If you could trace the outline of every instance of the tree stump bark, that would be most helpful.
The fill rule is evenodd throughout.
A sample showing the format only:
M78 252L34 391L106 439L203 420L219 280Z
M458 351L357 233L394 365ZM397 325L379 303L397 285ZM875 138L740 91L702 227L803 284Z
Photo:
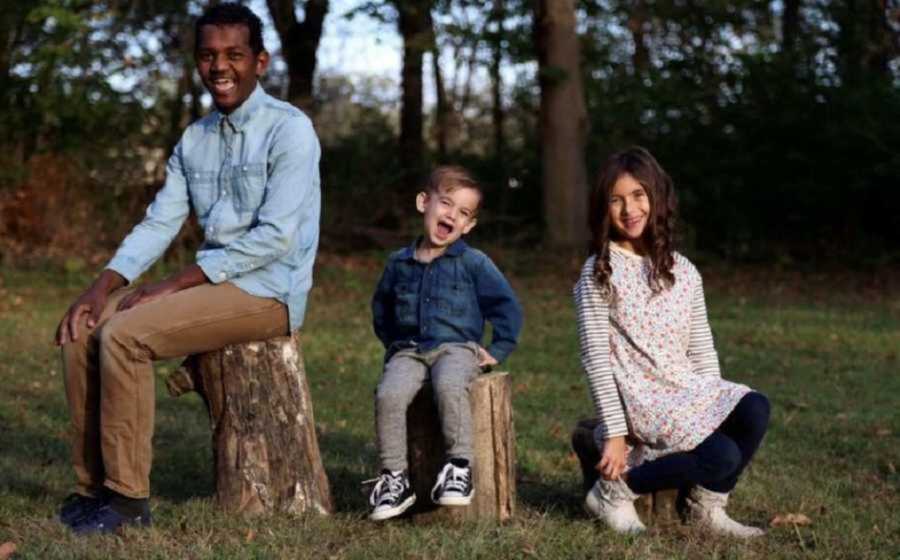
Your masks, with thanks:
M278 511L298 514L306 512L331 513L333 508L327 477L322 463L315 430L312 405L298 336L291 336L228 346L216 351L190 357L166 380L169 391L174 397L192 390L203 396L211 421L217 502L225 511L248 514Z
M600 476L594 467L600 460L601 452L596 443L593 433L599 421L596 417L579 421L574 429L572 437L572 446L579 460L582 472L582 489L585 494L589 491ZM677 490L668 490L640 496L635 503L635 507L643 520L653 522L670 522L678 519L675 504L677 496Z
M417 498L412 514L415 523L426 523L434 521L449 522L490 519L505 521L514 515L516 498L515 477L515 442L511 398L511 383L508 373L493 373L477 377L470 387L470 402L473 413L473 441L474 451L473 472L474 494L472 503L467 506L438 506L431 501L431 491L440 470L446 462L445 446L431 384L426 384L413 401L407 413L408 449L410 473Z

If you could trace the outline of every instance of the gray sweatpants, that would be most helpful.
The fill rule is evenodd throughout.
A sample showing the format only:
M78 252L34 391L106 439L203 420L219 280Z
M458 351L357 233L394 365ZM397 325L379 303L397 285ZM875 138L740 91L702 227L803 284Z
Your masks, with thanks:
M393 355L387 363L376 391L376 427L381 468L395 471L407 469L407 430L406 415L408 407L426 380L430 379L441 423L448 458L463 458L472 462L472 416L469 399L470 384L479 373L478 360L478 345L473 342L463 343L445 343L428 352L420 353L414 349L402 350Z

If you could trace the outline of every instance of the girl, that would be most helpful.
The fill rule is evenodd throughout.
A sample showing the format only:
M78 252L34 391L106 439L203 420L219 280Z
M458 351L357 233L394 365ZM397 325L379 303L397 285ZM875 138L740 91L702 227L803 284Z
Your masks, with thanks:
M585 508L618 532L634 533L645 529L632 504L638 495L671 488L683 489L683 515L717 533L740 537L760 536L764 531L737 523L725 514L726 499L765 435L770 406L765 396L745 386L722 380L707 317L701 278L695 267L673 248L676 201L672 181L646 149L634 147L610 156L599 175L589 210L593 246L574 291L582 361L599 421L594 437L602 453L596 468L601 476L586 497Z

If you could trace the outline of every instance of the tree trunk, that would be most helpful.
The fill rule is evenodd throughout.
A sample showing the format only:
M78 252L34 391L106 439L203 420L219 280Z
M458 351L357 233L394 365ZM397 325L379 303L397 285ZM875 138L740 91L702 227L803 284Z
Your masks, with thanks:
M317 64L317 51L323 31L323 23L329 8L329 0L306 0L304 5L305 17L301 23L296 17L294 0L267 0L267 4L282 45L282 53L288 69L289 81L287 101L308 112L313 108L313 84L315 71Z
M448 154L449 120L449 108L442 70L440 66L439 49L435 46L431 50L436 97L436 134L438 150L438 158L439 162L443 163L447 161Z
M782 53L792 56L795 50L799 34L800 10L801 0L784 0L783 4L782 25Z
M408 435L408 451L411 477L417 497L413 515L415 522L476 520L493 519L499 521L507 520L514 514L516 497L515 478L515 436L513 423L510 378L506 372L478 376L470 388L470 401L473 413L473 443L474 447L473 478L475 492L471 504L463 507L449 506L439 507L432 503L430 494L438 474L446 461L444 442L437 410L430 384L426 384L414 400L407 413Z
M433 34L431 14L433 0L393 0L399 14L398 29L403 38L404 48L401 87L402 91L400 140L399 144L403 186L410 192L420 188L425 171L425 154L423 132L423 55L433 46Z
M584 151L588 122L582 86L579 49L576 25L574 0L535 0L534 27L539 64L539 79L541 90L540 125L543 198L546 241L552 246L574 249L583 246L587 238L587 211L588 193Z
M631 34L634 45L634 53L632 58L635 75L642 76L647 70L649 62L649 54L646 42L646 31L645 26L648 20L648 15L644 0L634 0L634 1L628 16L627 25Z
M328 481L320 456L310 395L298 335L290 337L278 337L269 340L229 346L213 352L190 357L166 382L173 397L193 389L201 394L208 407L212 428L217 501L224 510L237 513L254 514L277 511L298 514L306 512L329 514L333 509Z
M502 220L499 223L499 234L501 238L505 238L507 233L506 220L509 214L511 192L509 186L510 167L507 158L505 127L506 114L503 102L503 81L501 71L503 59L503 42L505 38L505 29L506 9L505 0L494 0L491 17L496 28L488 34L490 40L492 53L490 68L490 72L492 99L492 116L494 160L497 171L497 183L500 188L498 213Z
M505 136L504 131L505 111L503 105L502 93L503 85L501 70L503 55L503 42L505 33L504 22L506 15L504 0L494 0L491 16L497 28L490 33L492 53L490 69L492 100L492 120L494 140L494 154L498 162L503 166L505 151ZM505 177L503 175L501 185L505 184Z
M599 478L599 473L594 469L601 459L601 452L594 439L594 431L599 421L595 418L580 420L572 433L572 446L579 460L582 472L582 489L585 495ZM636 502L635 506L641 518L646 522L656 523L674 521L678 518L675 505L678 490L667 490L641 496Z

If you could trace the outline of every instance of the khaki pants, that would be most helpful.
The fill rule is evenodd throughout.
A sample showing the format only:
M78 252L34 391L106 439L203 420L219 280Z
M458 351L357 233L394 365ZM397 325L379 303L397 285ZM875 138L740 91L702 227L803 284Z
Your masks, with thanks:
M112 294L97 326L91 331L83 318L79 328L79 339L62 348L66 390L73 430L73 462L79 493L93 496L104 486L131 498L148 498L155 410L155 389L152 361L215 350L226 345L264 339L289 334L287 307L274 299L252 296L229 283L197 286L121 312L115 312L118 302L132 289L124 288Z

